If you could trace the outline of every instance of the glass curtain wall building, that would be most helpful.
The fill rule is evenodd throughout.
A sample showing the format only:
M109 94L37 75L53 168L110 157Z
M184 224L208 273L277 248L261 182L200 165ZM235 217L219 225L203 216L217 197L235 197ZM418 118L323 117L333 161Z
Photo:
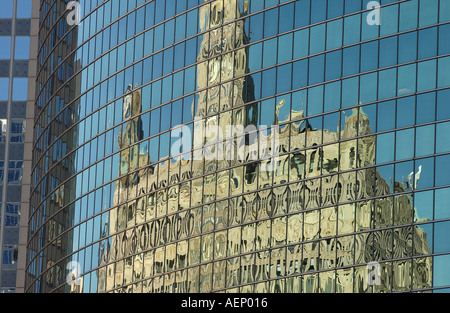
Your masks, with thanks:
M0 257L0 293L16 292L17 269L24 270L25 265L18 266L19 252L19 241L20 225L28 223L28 200L30 187L31 153L31 144L32 136L26 136L26 132L32 132L34 100L27 103L28 97L29 82L30 54L31 0L6 0L1 2L0 19ZM19 275L22 279L24 275Z
M446 266L450 260L450 145L447 136L450 124L450 0L373 1L349 0L176 0L81 1L73 3L41 0L36 109L26 283L26 292L327 292L369 292L446 291L450 286L450 272Z

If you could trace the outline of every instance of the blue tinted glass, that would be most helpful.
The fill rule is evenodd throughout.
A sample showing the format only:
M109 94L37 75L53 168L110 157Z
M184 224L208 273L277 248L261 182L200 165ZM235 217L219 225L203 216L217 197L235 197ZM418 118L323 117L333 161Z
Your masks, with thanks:
M450 269L448 265L450 261L450 253L449 255L445 255L437 256L433 257L434 262L433 263L433 286L437 287L441 287L446 286L450 284ZM448 225L444 225L440 226L439 232L443 231L443 227ZM446 289L442 290L445 292ZM442 239L439 240L442 241Z
M152 100L151 104L152 108L157 106L161 104L161 80L157 81L152 84L152 90L151 94Z
M160 124L161 118L160 114L160 110L159 108L152 111L151 111L150 130L150 136L156 135L160 130Z
M173 19L165 23L164 36L164 46L166 47L172 45L174 42L174 36L175 22Z
M162 82L162 103L164 103L169 102L172 98L172 76L168 76L170 77L165 77Z
M340 47L342 46L342 25L343 23L342 19L338 19L327 24L327 30L326 49L328 50Z
M255 45L251 45L249 49L249 70L252 72L261 69L262 55L262 43L260 43ZM280 54L279 58L282 56L281 51Z
M415 1L408 1L400 4L400 12L399 31L403 31L416 28L417 26L418 6L418 2L417 0Z
M341 85L339 81L337 82L331 83L326 85L325 88L324 111L326 112L339 109L340 107L341 89Z
M416 147L415 156L420 157L429 155L434 154L435 148L435 125L429 125L425 126L416 128L416 140L415 138Z
M359 84L359 77L351 77L353 78L346 79L342 81L342 108L355 106L359 104L358 98Z
M140 32L144 31L145 27L145 7L143 7L139 9L136 14L136 33L140 33Z
M176 18L175 27L175 42L176 42L180 41L186 37L186 14L184 14Z
M438 78L437 87L440 88L445 87L449 87L450 85L450 71L448 70L450 67L450 57L446 57L438 59L438 66L437 64L438 72Z
M307 73L308 65L308 61L306 58L305 60L301 60L294 63L293 66L293 80L292 85L293 83L293 89L296 89L307 86L307 81L308 77Z
M321 24L317 26L315 26L310 28L310 54L315 54L325 50L325 25L327 24Z
M415 112L414 108L415 104L415 97L405 97L407 98L402 98L397 101L397 112L401 112L397 115L397 128L400 128L409 126L413 126L415 122Z
M398 52L398 62L400 63L404 63L412 61L416 59L417 51L416 53L417 39L417 32L414 32L405 34L399 36L399 44L398 42L399 47Z
M417 96L417 105L416 103L417 109L417 124L421 124L433 121L435 120L435 112L436 114L435 103L436 99L435 98L435 94L434 92L432 93L428 93L420 95Z
M430 61L420 62L418 65L418 73L417 86L417 90L420 91L418 92L432 89L436 87L436 60L428 60Z
M419 31L418 55L418 58L421 59L432 57L437 55L437 27L432 27L434 28L431 28Z
M294 59L304 57L308 55L309 45L308 46L309 40L309 29L303 29L305 30L298 31L294 33Z
M264 38L267 38L276 35L278 31L278 9L275 8L265 12L264 15Z
M166 0L166 10L165 14L166 18L169 18L174 16L175 14L175 10L177 5L177 1L175 0Z
M394 35L394 37L385 38L380 41L379 66L381 68L391 66L397 63L397 39ZM411 47L409 48L416 49L412 47Z
M277 60L277 38L274 38L263 42L263 68L269 67L275 65Z
M360 32L361 20L361 16L362 15L358 14L357 15L353 15L349 17L344 18L344 45L347 45L358 42L360 40L361 30Z
M315 0L311 2L311 23L317 23L325 20L326 19L327 7L327 1L325 0Z
M169 130L170 126L172 109L171 103L167 104L161 108L161 132L168 130Z
M347 14L359 11L361 10L361 0L345 0L345 14Z
M337 50L326 54L326 70L325 79L326 81L338 78L341 76L341 64L342 52L341 50Z
M291 83L292 79L291 74L292 70L292 66L291 64L287 64L278 68L277 73L277 93L282 93L291 90Z
M2 3L2 8L0 11L0 18L12 18L13 12L13 0L3 0Z
M162 67L163 57L163 53L159 53L153 56L153 80L162 76Z
M360 81L360 103L365 104L363 103L373 102L377 100L377 85L378 77L377 73L372 73L361 76Z
M185 11L187 7L187 5L186 0L177 0L176 3L176 13L178 14Z
M157 26L154 31L154 50L157 51L162 50L164 46L164 24Z
M419 26L421 27L436 23L438 19L438 6L439 0L430 0L428 1L420 1L419 4Z
M329 1L327 2L328 8L328 17L326 18L331 19L340 16L343 14L344 4L344 0L336 0L334 1Z
M182 104L183 104L181 100L178 100L172 104L172 127L175 127L181 124L182 122L182 112L183 107Z
M251 17L250 18L250 34L251 32L250 38L250 42L254 42L259 40L263 38L263 27L261 27L261 26L263 22L263 16L262 14L258 14Z
M173 64L174 60L173 53L174 49L172 48L165 50L164 53L163 57L164 57L163 75L166 75L172 72L173 70Z
M435 186L442 186L449 185L450 183L450 175L447 174L450 173L450 155L444 155L442 156L436 157L436 169L438 169L436 172L436 177Z
M395 110L395 101L388 101L386 102L382 102L378 104L378 124L377 131L381 132L382 131L390 130L395 128L395 115L396 117Z
M274 121L275 99L270 99L268 100L262 101L260 106L261 108L261 113L260 122L262 126L268 126L273 125Z
M155 2L153 1L149 3L148 3L145 8L146 11L145 16L145 28L148 28L154 25L155 21L154 20L155 16L155 12L154 8L155 6Z
M320 86L319 86L308 89L308 109L307 107L308 116L319 114L323 112L323 85L322 85ZM314 127L318 128L321 128L321 125L317 125Z
M28 78L14 78L13 81L13 94L12 96L14 101L26 101L27 99L28 82Z
M411 65L403 66L398 68L398 90L397 94L400 96L401 95L410 94L415 92L416 84L416 65L414 64L409 64Z
M381 20L380 23L380 35L384 36L392 34L398 31L398 5L391 5L387 6L383 6L380 11Z
M441 123L436 125L436 153L446 153L450 152L450 140L448 140L448 136L450 129L450 122L445 122L447 123Z
M164 158L168 156L169 156L170 146L170 132L169 132L162 134L160 137L160 149L159 153L160 159Z
M295 28L299 28L303 26L309 25L310 19L310 13L309 15L310 9L310 1L312 0L303 0L301 1L296 1L295 6ZM257 1L252 1L255 2L259 2Z
M17 0L17 18L31 18L32 1L30 0ZM4 3L5 2L2 2L2 7ZM4 9L3 7L2 10Z
M0 59L10 59L11 55L11 37L7 36L0 36Z
M377 149L376 160L377 164L385 163L386 162L390 162L394 160L394 151L395 133L389 133L385 134L382 134L377 136Z
M379 99L385 99L394 97L396 94L396 82L397 80L396 69L388 69L390 70L386 70L379 72L379 74L378 95Z
M9 78L1 78L0 76L0 101L4 101L8 100Z
M165 0L156 0L155 17L155 23L157 24L163 21L165 16Z
M187 0L187 8L189 9L194 7L198 5L199 4L199 0Z
M275 94L275 90L276 84L274 84L276 77L276 70L274 67L273 69L267 70L262 73L262 96L263 98L271 96Z
M323 54L318 56L310 58L309 61L309 85L317 84L318 83L323 82L324 78L324 64L325 64L324 60L324 56Z
M196 55L197 47L196 38L194 38L187 41L186 42L186 50L185 65L190 65L195 63L196 61Z
M378 65L378 41L374 41L361 45L361 72L364 72L377 69Z
M283 33L289 31L293 29L294 17L294 3L290 3L292 4L285 5L281 7L280 6L280 10L279 14L280 14L279 28L278 33Z
M186 33L187 38L196 34L198 30L198 9L194 9L196 10L189 11L187 14Z
M434 252L437 253L450 252L450 241L447 240L450 235L450 222L443 222L439 223L434 224Z
M347 76L355 74L359 72L359 46L355 46L353 47L347 48L343 50L343 71L342 75Z
M450 24L448 24L439 27L439 55L447 54L450 53L450 41L445 39L450 38Z

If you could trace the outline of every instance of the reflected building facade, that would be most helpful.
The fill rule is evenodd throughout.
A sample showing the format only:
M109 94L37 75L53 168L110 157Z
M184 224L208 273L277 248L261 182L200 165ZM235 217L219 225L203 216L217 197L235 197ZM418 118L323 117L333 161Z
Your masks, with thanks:
M66 227L37 252L51 262L27 281L28 292L231 292L397 292L441 290L450 283L442 266L448 255L442 242L448 223L444 214L449 184L438 172L449 153L438 132L447 126L444 104L449 98L448 80L436 65L434 90L419 90L420 82L428 75L403 59L400 49L393 65L378 56L388 51L401 30L416 34L436 28L446 33L449 17L441 13L445 0L432 12L442 25L435 26L423 10L423 1L382 4L381 16L401 15L395 29L386 20L377 27L366 23L365 1L336 1L336 6L307 1L253 1L247 0L163 1L93 4L77 29L83 32L79 58L80 97L73 101L80 106L78 118L70 127L77 130L73 173L59 186L71 188L56 216L71 217ZM424 121L404 108L420 112L423 103L435 108L434 121ZM66 255L51 252L49 247L60 238L66 239ZM436 64L448 62L444 49L420 64L434 60ZM361 41L377 44L377 64L366 65L375 50ZM416 25L406 25L404 21L417 7ZM113 39L113 30L125 19L126 30ZM94 43L107 33L110 39L105 48ZM90 54L91 45L107 54L100 58ZM393 69L398 80L392 86L385 81ZM98 27L102 36L92 36L87 26ZM361 64L353 68L355 43ZM40 246L42 238L31 236L30 246ZM424 141L432 134L434 143L432 151ZM65 281L67 274L78 278L78 284ZM53 275L54 268L66 269L62 275ZM416 82L408 82L413 66ZM102 23L97 20L101 13L108 12ZM410 48L417 44L402 37ZM338 25L342 42L336 42ZM385 93L394 87L394 95Z

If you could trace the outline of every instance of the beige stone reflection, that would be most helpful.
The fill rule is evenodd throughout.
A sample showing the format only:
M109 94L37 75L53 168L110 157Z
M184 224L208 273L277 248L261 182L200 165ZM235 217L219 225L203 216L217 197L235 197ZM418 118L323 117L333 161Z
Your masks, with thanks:
M135 143L141 139L139 130L140 94L137 88L125 94L124 111L131 110L119 139L121 148L131 147L121 154L120 179L116 184L114 192L114 206L109 215L108 233L112 236L102 255L98 281L98 292L114 290L129 292L207 292L224 289L245 292L388 292L431 287L431 258L411 259L412 255L427 255L431 253L424 232L411 224L414 213L411 195L390 196L394 191L374 167L376 137L372 135L368 117L362 110L354 109L351 115L340 119L336 129L323 129L304 118L304 111L290 111L290 119L298 122L284 125L278 114L286 103L282 98L277 104L276 124L281 124L278 147L272 146L271 135L258 134L259 141L247 143L245 151L245 160L253 150L263 157L265 151L278 149L282 153L271 172L273 159L265 159L239 166L243 161L168 159L148 168L148 153L142 154ZM211 1L200 9L201 29L210 31L203 36L197 76L198 89L211 88L198 92L198 101L191 107L197 119L194 126L194 148L200 148L204 143L198 132L209 125L250 125L255 122L249 113L249 107L239 107L250 100L244 98L244 88L252 83L244 78L222 83L246 73L248 52L242 47L246 40L242 22L219 26L240 16L248 7L244 0L243 12L239 13L237 0ZM373 261L380 262L381 285L370 286L367 264ZM395 192L406 191L399 183ZM261 149L261 142L269 142L265 150ZM207 142L218 139L210 135ZM215 152L213 145L206 153Z

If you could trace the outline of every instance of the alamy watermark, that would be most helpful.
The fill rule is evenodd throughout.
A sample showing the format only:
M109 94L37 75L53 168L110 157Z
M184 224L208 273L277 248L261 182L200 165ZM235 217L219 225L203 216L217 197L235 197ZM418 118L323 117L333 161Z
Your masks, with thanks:
M377 286L381 285L381 267L379 263L375 261L374 261L367 264L368 276L367 274L368 285L372 286L377 285Z
M377 1L370 1L367 5L367 10L371 10L368 14L366 20L368 25L373 26L373 25L377 25L377 26L381 25L381 17L380 8L381 6L379 2Z
M66 269L70 271L66 277L66 281L68 285L73 286L75 285L80 286L81 284L81 279L79 275L80 275L81 271L81 266L79 262L75 261L72 261L67 264Z
M381 25L381 15L380 10L381 6L378 1L371 1L367 3L366 9L370 11L367 16L366 21L369 26L377 25L377 26ZM67 4L66 8L69 12L66 18L67 23L71 26L76 26L80 23L81 19L81 4L77 1L71 1Z
M66 20L69 26L76 26L80 23L81 19L81 4L77 1L71 1L66 5L66 10L69 10L69 13L67 15Z

